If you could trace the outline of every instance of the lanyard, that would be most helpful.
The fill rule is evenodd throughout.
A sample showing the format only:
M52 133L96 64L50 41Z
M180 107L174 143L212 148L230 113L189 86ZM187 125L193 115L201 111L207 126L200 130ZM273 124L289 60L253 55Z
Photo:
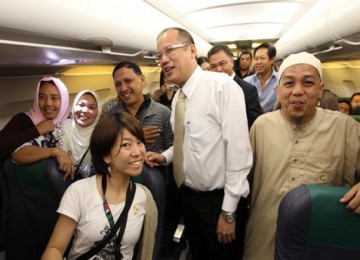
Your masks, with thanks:
M109 205L106 199L105 194L103 196L103 205L104 211L105 213L111 228L115 225L112 213L111 212L110 206Z

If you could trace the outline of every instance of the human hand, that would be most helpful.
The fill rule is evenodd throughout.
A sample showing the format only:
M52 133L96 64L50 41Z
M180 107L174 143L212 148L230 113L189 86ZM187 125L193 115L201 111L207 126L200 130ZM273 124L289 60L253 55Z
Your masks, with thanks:
M54 155L52 155L56 158L58 165L59 169L65 173L63 180L65 180L70 176L72 181L73 180L74 180L75 167L73 162L71 158L68 154L68 153L61 149L58 149Z
M145 143L148 144L154 143L156 138L160 135L160 128L157 126L148 126L143 128L145 140Z
M145 157L146 159L145 161L150 167L154 167L162 165L165 163L166 163L166 158L161 154L153 152L147 152Z
M48 133L54 131L55 127L55 125L54 125L52 120L44 120L40 122L36 125L36 127L37 129L41 136L42 135L43 135Z
M347 203L346 208L347 209L353 212L353 213L360 214L360 183L359 183L355 185L340 199L340 202L345 203Z
M225 220L221 213L218 220L218 221L216 230L218 242L226 244L226 243L230 243L235 240L236 236L235 232L236 222L235 220L233 223L229 223L225 221Z

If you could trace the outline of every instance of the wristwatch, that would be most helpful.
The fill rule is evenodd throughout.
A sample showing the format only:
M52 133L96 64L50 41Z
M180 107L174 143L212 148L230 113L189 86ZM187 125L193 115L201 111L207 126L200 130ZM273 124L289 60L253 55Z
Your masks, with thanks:
M233 223L234 222L236 218L236 214L234 213L229 212L222 210L222 215L226 222L231 223Z

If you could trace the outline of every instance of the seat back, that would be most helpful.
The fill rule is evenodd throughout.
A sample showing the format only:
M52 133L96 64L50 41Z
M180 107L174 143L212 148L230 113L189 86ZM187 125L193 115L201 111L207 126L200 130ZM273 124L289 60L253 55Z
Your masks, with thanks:
M354 214L345 208L345 205L339 202L340 198L346 193L348 189L343 187L337 187L313 185L303 185L288 192L281 202L279 209L277 224L276 236L275 259L280 260L290 259L294 260L317 259L344 259L351 260L360 259L360 240L357 239L360 232L360 216Z
M354 107L352 111L353 113L353 115L360 115L360 106L355 106L357 107Z
M70 181L62 181L63 174L58 168L56 162L51 159L44 160L28 165L14 165L9 158L4 162L4 172L10 195L10 201L7 220L8 231L6 239L6 257L8 260L15 259L33 259L39 260L48 242L58 217L57 209L61 198L59 191L64 190L70 185ZM54 187L54 182L57 183Z
M132 179L134 182L139 183L147 187L151 192L157 207L158 213L158 223L156 231L154 248L153 255L153 259L155 260L159 258L163 233L163 229L165 208L165 184L162 176L158 169L149 167L145 165L143 168L142 173L137 177Z
M9 204L10 199L9 195L9 191L7 183L5 179L4 171L3 170L3 166L4 160L0 160L0 252L4 251L5 249L7 230L7 223Z

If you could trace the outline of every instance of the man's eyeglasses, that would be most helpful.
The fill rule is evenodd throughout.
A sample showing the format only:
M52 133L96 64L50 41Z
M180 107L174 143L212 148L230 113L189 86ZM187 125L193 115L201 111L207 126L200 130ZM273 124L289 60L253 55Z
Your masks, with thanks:
M159 61L163 58L164 55L169 56L171 56L174 52L174 50L181 48L186 47L190 45L190 43L186 44L181 44L169 46L169 47L165 49L165 51L161 53L157 53L155 56L156 60Z
M222 61L221 61L217 64L211 64L210 66L210 70L214 71L219 65L222 69L228 62L229 61L224 60Z

